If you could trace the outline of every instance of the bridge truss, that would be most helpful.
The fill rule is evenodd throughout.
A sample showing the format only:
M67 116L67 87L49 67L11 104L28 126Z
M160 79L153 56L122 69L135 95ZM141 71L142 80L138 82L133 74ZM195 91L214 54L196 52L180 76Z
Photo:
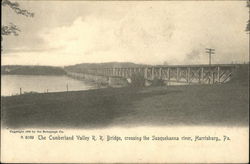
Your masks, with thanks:
M189 65L187 66L162 66L142 67L120 68L104 68L89 69L77 74L79 74L77 76L84 76L80 74L87 74L99 76L128 78L126 79L131 78L133 74L142 74L146 80L151 81L155 79L160 79L169 82L179 83L196 84L209 84L224 83L230 80L235 69L235 65ZM71 76L73 74L76 76L76 73L71 72Z

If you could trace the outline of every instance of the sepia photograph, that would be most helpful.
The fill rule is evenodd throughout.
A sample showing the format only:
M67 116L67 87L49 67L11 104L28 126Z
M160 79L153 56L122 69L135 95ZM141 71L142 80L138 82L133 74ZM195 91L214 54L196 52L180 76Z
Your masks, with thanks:
M205 1L174 0L168 1L125 1L45 0L2 0L1 48L1 162L27 162L114 163L221 163L248 163L249 141L249 40L250 25L249 14L250 5L249 0L235 1L225 0Z

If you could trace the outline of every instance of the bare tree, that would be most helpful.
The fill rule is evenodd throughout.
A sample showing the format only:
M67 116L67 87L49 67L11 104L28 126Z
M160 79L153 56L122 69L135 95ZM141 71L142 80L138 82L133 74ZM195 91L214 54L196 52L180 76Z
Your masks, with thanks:
M30 11L23 9L21 9L19 3L15 2L12 2L8 0L2 0L1 3L1 7L8 7L12 9L16 14L21 15L27 17L34 17L34 13L30 12ZM7 25L1 25L1 40L3 40L2 36L6 35L10 35L12 34L16 36L17 36L20 31L21 31L18 27L18 26L11 22Z

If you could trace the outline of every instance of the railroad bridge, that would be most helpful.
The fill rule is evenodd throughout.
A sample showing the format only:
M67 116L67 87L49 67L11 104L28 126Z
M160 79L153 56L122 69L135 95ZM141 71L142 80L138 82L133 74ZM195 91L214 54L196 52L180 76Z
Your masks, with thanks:
M217 65L186 65L152 66L141 67L119 68L101 68L87 69L82 72L66 72L71 76L79 78L84 77L84 75L104 76L110 78L123 78L130 79L133 74L142 74L146 80L151 81L155 79L160 79L165 81L170 84L172 83L201 84L213 84L224 83L230 80L235 69L236 65L222 64Z

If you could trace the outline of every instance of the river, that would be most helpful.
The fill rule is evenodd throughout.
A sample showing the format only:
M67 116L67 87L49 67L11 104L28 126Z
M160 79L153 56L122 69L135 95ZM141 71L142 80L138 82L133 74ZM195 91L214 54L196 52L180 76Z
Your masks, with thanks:
M20 87L22 93L29 92L34 92L43 93L48 91L49 92L58 92L67 91L67 86L69 91L85 90L94 89L97 87L94 84L87 82L74 79L67 76L58 76L34 75L1 75L1 96L7 96L16 95L20 94Z

